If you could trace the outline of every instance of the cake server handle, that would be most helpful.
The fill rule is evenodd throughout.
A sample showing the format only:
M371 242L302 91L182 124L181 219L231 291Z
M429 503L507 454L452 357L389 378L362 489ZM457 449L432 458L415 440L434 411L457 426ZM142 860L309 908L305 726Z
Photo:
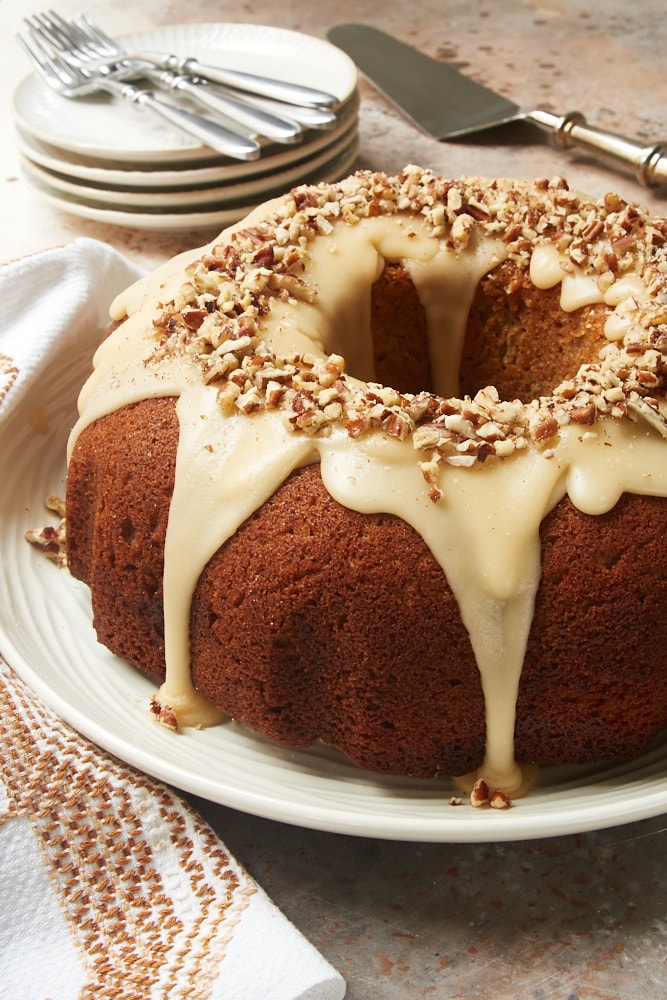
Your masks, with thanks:
M551 134L556 146L563 149L578 148L589 152L599 159L616 166L620 164L631 168L640 182L646 186L657 186L667 184L667 143L647 145L601 128L589 125L584 115L577 111L561 116L547 111L537 110L521 116Z

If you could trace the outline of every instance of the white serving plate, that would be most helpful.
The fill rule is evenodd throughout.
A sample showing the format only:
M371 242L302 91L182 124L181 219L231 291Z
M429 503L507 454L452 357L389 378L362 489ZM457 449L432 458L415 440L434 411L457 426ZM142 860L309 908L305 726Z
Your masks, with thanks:
M540 785L504 813L448 804L454 785L443 779L424 781L378 776L352 766L338 753L320 746L301 752L277 747L232 722L202 731L188 730L175 735L150 719L148 705L153 683L97 644L91 623L88 589L46 560L22 538L26 529L48 523L43 498L64 491L66 437L75 417L75 401L101 331L89 330L74 347L56 353L48 372L0 426L0 643L0 650L8 662L62 718L98 745L131 765L181 789L247 813L315 829L389 839L434 842L486 842L538 838L609 827L667 812L667 738L641 759L628 763L578 767L544 768ZM46 433L34 429L47 423Z
M76 100L64 98L50 89L37 73L32 73L18 85L13 97L13 115L18 128L44 143L86 156L121 162L163 163L167 159L180 162L201 159L203 153L211 153L195 139L163 122L151 113L137 109L128 102L103 94ZM204 62L313 86L332 94L342 102L348 101L356 89L357 73L353 61L334 45L313 36L270 26L230 23L213 23L171 26L124 36L119 40L130 50L157 50L183 56L192 55Z

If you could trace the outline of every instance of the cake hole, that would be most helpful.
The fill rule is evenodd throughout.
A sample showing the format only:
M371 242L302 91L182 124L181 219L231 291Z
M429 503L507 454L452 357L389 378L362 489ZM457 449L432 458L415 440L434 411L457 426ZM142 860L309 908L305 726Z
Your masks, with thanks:
M606 307L598 304L567 312L560 307L560 286L545 290L535 288L526 272L507 260L483 278L478 287L469 313L459 375L459 395L472 395L487 385L494 385L504 400L518 399L525 403L543 395L550 396L558 382L576 374L580 366L598 355L602 325L606 317Z
M600 305L586 306L573 312L564 312L560 306L560 285L548 290L536 289L526 271L509 260L496 267L479 282L470 308L464 340L461 346L457 393L470 396L489 385L494 385L503 399L518 399L525 403L541 395L551 395L557 383L574 374L598 352L602 325L606 316L606 307ZM371 329L376 381L405 393L436 392L438 384L457 384L457 378L445 378L431 367L426 316L413 283L403 265L388 262L371 289Z
M412 282L402 265L387 263L382 273L371 288L371 331L375 364L375 380L382 384L392 387L403 393L418 393L422 391L434 391L428 344L426 316Z

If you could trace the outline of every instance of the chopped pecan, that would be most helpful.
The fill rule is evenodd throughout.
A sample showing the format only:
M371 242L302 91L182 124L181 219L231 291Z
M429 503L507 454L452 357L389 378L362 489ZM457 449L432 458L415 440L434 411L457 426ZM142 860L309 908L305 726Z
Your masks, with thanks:
M595 423L596 415L596 408L594 403L591 401L583 405L575 406L569 411L571 418L574 423L585 425L591 425Z
M472 806L478 808L488 803L489 799L489 789L485 779L477 779L470 794L470 802Z

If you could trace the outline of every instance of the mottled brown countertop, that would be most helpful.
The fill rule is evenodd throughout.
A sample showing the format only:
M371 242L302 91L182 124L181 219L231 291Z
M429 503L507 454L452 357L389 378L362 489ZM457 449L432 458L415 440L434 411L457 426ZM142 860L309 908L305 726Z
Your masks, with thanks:
M495 844L424 844L370 839L297 828L201 802L205 816L279 906L347 979L349 1000L401 1000L431 997L524 1000L656 1000L667 994L667 874L667 819L659 817L596 832ZM447 61L527 108L543 106L562 113L576 108L586 113L590 121L651 143L667 137L667 93L663 68L667 34L664 3L654 0L632 5L616 0L595 4L574 0L478 0L418 0L406 5L344 0L324 4L312 0L256 0L241 5L222 2L215 7L216 18L286 27L323 37L331 25L351 20L374 24ZM598 196L612 189L665 215L667 192L649 192L627 176L553 149L531 131L518 125L452 144L439 143L415 130L362 78L359 166L391 172L412 161L450 175L567 176L572 186ZM28 8L17 0L4 0L0 10L1 103L0 258L7 260L85 235L108 242L142 266L151 267L179 251L213 237L212 231L166 233L125 229L81 219L42 202L21 175L11 122L10 95L28 67L12 38ZM211 21L213 9L201 0L148 0L132 8L117 0L90 0L84 8L113 34L174 23ZM74 0L57 4L63 14L79 12Z

